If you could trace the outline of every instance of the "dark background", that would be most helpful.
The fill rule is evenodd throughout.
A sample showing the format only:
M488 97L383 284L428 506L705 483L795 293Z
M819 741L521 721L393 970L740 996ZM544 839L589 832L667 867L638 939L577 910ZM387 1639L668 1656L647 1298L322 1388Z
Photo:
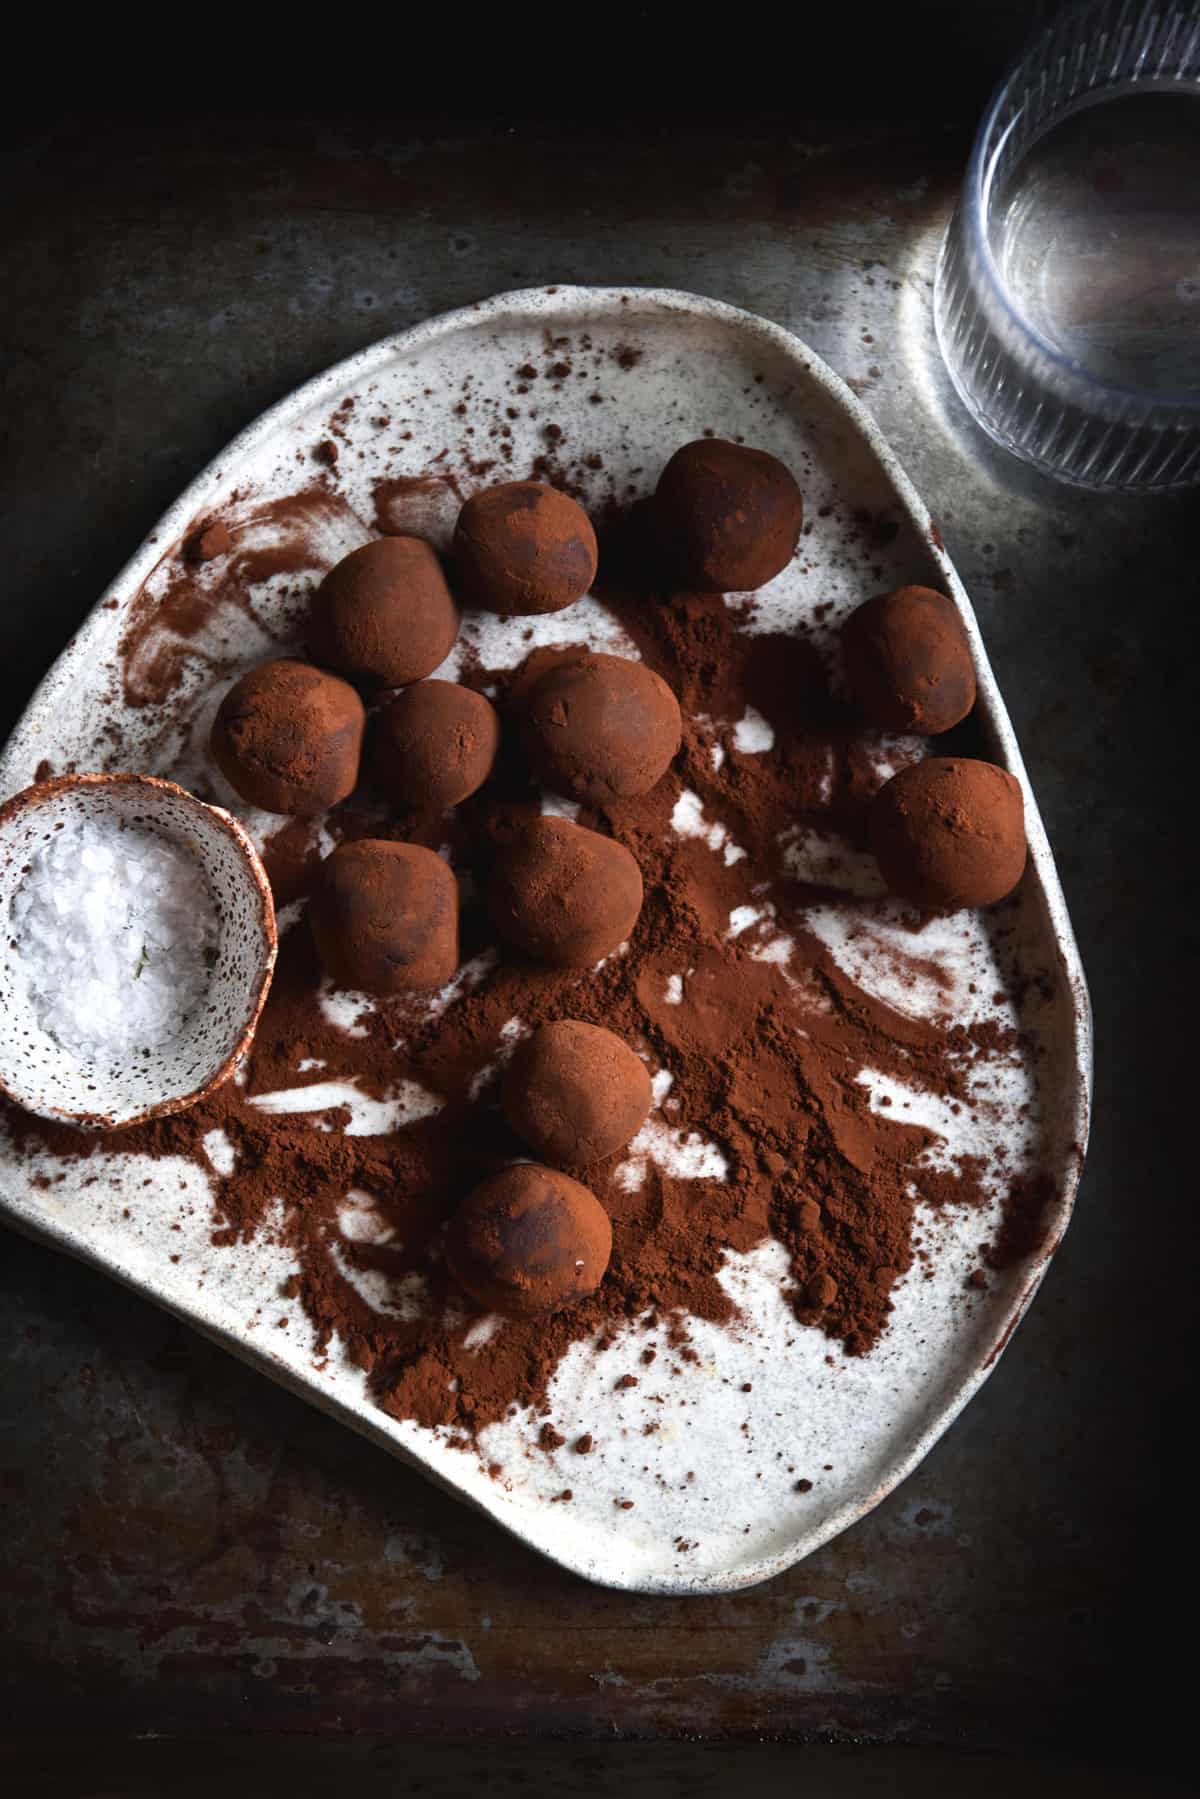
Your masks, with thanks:
M1187 1745L1191 1517L1179 1466L1190 1429L1192 1178L1178 1179L1189 1090L1178 1001L1196 935L1181 859L1198 501L1094 499L1036 481L984 449L947 394L928 343L928 282L976 117L1034 8L993 4L755 23L621 7L582 23L456 15L450 74L435 20L377 39L356 74L285 110L282 63L252 83L244 38L210 36L173 61L169 103L95 107L95 90L18 96L3 122L3 606L0 610L0 728L12 725L35 682L115 572L196 470L259 411L334 359L420 318L506 288L555 281L674 285L716 295L788 324L857 385L932 507L975 604L1054 843L1096 1005L1098 1064L1094 1141L1074 1223L1031 1314L985 1389L911 1480L852 1531L768 1586L723 1599L655 1600L587 1588L104 1278L11 1235L0 1245L0 1490L3 1513L0 1779L14 1792L297 1791L459 1792L462 1783L572 1791L723 1791L900 1792L1145 1792ZM315 86L324 46L290 49Z

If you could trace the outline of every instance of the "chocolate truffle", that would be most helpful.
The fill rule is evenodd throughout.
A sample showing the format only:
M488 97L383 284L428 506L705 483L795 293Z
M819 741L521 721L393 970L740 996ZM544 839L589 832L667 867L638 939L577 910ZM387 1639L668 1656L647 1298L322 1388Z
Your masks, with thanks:
M505 1073L500 1096L504 1115L513 1131L548 1162L580 1167L608 1156L628 1143L645 1121L652 1099L650 1075L644 1063L622 1039L601 1027L572 1019L543 1024L519 1045Z
M643 897L642 877L634 857L624 846L605 836L556 817L534 818L510 840L497 859L488 893L490 916L501 935L534 959L558 966L592 966L627 938L637 920Z
M454 975L458 964L458 892L454 875L445 862L431 850L411 843L365 839L341 844L320 866L310 901L309 914L313 935L324 969L338 986L376 994L393 994L441 987Z
M885 784L873 800L869 816L870 843L888 888L926 910L946 911L988 905L1004 897L1019 883L1025 864L1026 846L1021 788L1009 773L990 763L962 758L930 758L905 768Z
M586 654L559 664L537 680L523 700L521 740L535 777L552 791L598 804L645 793L659 781L678 750L682 736L679 704L666 682L640 662L605 654Z
M571 497L537 481L504 483L478 492L463 505L453 538L452 559L465 595L475 604L505 616L557 612L577 601L590 588L597 569L597 541L585 511Z
M493 706L482 694L450 682L427 679L408 688L385 707L375 722L371 761L372 772L378 785L399 808L408 811L434 811L457 805L484 784L492 769L500 742L500 724Z
M516 1318L549 1314L595 1291L604 1276L611 1252L612 1231L609 1216L589 1189L567 1175L530 1162L511 1166L481 1183L470 1193L451 1222L447 1240L447 1261L452 1276L480 1307Z
M348 683L307 663L282 658L262 665L242 676L225 695L216 714L210 738L210 752L224 776L243 799L269 812L301 816L315 816L349 796L357 781L365 717L360 697Z
M429 675L446 658L458 635L460 617L434 550L424 540L409 536L385 536L359 547L328 572L313 598L308 625L308 647L316 660L353 679L386 687L407 685Z
M969 713L975 701L976 685L970 650L958 610L947 596L923 586L906 586L871 598L849 615L842 630L842 659L847 691L869 722L887 731L937 734L950 729Z
M665 555L681 580L706 591L739 592L760 588L787 566L795 551L804 517L801 490L784 464L768 453L712 437L687 443L670 458L658 482L655 497L658 530Z

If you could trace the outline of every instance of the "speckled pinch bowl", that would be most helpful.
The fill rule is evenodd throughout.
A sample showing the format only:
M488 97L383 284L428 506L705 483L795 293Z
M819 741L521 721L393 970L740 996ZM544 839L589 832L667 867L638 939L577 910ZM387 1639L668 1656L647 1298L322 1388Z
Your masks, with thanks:
M11 941L11 901L32 853L68 819L84 816L149 831L197 856L206 875L218 920L217 958L211 973L208 999L178 1033L145 1059L100 1057L86 1063L54 1041L38 1024L8 954L0 965L0 1092L36 1115L95 1130L116 1129L184 1110L218 1089L234 1072L250 1046L270 984L277 951L276 923L269 882L253 845L237 820L169 781L138 774L80 774L51 779L23 790L0 807L0 923L6 943Z

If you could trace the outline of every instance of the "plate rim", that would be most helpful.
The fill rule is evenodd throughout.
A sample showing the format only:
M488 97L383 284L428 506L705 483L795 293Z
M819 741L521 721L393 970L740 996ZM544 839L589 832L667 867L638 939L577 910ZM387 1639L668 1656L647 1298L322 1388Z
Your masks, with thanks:
M1090 996L1054 858L1013 728L969 596L943 545L929 509L871 414L845 382L795 332L743 307L670 287L554 284L506 291L434 316L369 344L312 376L252 420L185 487L109 584L34 689L0 754L0 798L8 798L14 748L69 682L66 665L112 622L193 520L214 501L231 462L239 461L280 428L391 362L469 328L564 315L634 319L645 312L709 320L757 338L783 356L843 414L872 455L926 546L964 622L976 667L979 709L998 758L1022 786L1031 867L1069 1001L1073 1076L1069 1122L1079 1154L1069 1155L1058 1173L1061 1189L1047 1238L971 1370L879 1482L780 1550L708 1575L623 1573L545 1545L486 1498L456 1485L361 1409L296 1374L233 1330L167 1298L150 1280L113 1265L57 1221L26 1218L0 1191L0 1213L18 1230L101 1270L177 1317L282 1386L366 1437L551 1561L599 1586L653 1595L682 1596L740 1591L792 1568L863 1517L908 1478L983 1385L1028 1309L1072 1217L1087 1144L1092 1099L1093 1035Z

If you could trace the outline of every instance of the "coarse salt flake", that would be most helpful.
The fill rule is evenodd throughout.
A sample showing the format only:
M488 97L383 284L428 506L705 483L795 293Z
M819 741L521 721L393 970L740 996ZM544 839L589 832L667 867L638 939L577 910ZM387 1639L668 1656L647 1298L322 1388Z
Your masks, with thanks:
M72 818L30 857L27 873L10 900L9 932L16 978L24 988L38 1026L65 1049L85 1060L152 1049L177 1036L206 996L218 949L217 911L202 866L189 851L147 830Z

